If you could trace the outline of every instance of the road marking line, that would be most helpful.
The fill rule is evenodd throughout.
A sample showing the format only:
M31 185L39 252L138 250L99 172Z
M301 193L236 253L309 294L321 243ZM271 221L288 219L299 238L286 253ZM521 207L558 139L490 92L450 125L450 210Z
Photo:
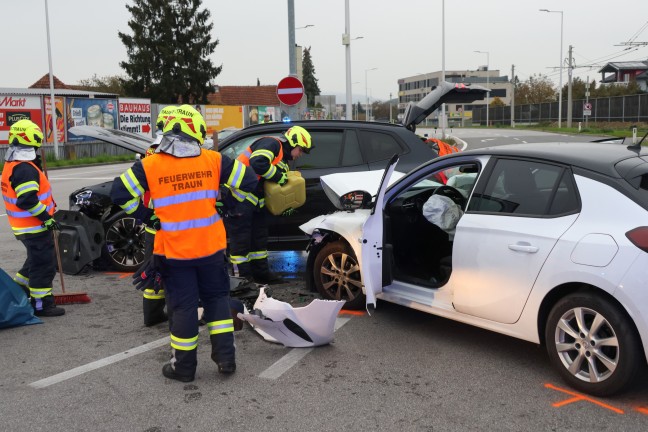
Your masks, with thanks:
M32 388L41 389L47 387L83 374L112 364L151 350L161 347L170 343L170 338L168 336L134 348L81 366L29 384Z
M315 348L294 348L280 359L259 375L260 378L273 379L277 379L297 363ZM341 318L337 317L334 330L336 331L349 321L351 318Z
M580 401L585 401L590 402L603 408L610 410L619 414L624 414L623 410L604 403L584 395L564 389L560 388L546 382L545 387L554 390L567 394L574 397L559 402L553 403L552 406L558 408L563 406L569 404Z
M50 180L114 180L115 177L57 177L55 178L50 178Z

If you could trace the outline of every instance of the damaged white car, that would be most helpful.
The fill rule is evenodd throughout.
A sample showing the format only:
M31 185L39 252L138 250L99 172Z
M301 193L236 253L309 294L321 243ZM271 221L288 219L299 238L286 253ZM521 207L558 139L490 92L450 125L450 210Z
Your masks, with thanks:
M625 388L645 365L648 348L648 184L648 149L615 144L587 143L548 143L511 145L469 151L437 158L393 181L397 160L394 156L377 188L382 172L373 172L372 179L348 173L321 177L327 192L335 197L341 211L315 218L300 227L312 237L308 260L309 282L327 299L346 300L346 308L374 308L379 299L445 317L546 346L551 361L571 387L596 395L608 395ZM373 180L373 186L361 187L366 180Z

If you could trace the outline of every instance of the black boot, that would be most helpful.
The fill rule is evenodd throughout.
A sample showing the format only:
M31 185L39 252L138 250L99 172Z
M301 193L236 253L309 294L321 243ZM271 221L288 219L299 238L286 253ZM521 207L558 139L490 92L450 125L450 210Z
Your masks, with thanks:
M277 273L271 271L267 271L267 272L254 275L254 279L256 283L269 285L276 284L280 284L285 282L282 276Z
M190 382L194 381L195 377L194 375L188 376L178 374L170 363L168 363L163 366L162 373L166 378L176 380L182 382Z
M40 299L31 298L32 305L34 309L34 314L39 317L54 317L61 316L65 314L65 309L60 307L56 306L53 295L48 295Z

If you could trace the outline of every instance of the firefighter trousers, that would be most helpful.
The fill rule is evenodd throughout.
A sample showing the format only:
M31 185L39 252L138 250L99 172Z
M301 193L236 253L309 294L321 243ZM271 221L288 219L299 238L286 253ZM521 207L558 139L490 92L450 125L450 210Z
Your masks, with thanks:
M267 247L268 239L268 224L267 219L268 215L265 209L242 203L237 206L236 213L230 213L224 220L229 242L230 262L238 267L240 277L251 277L261 275L267 275L269 271Z
M197 350L199 325L197 313L199 298L204 309L204 319L209 330L212 347L212 359L218 363L227 362L235 363L234 329L229 300L229 277L224 258L224 252L221 251L208 257L191 260L175 260L161 257L161 273L165 286L167 307L170 318L171 344L173 356L172 363L176 373L186 376L194 376L197 365Z
M56 271L56 259L52 233L48 231L44 233L35 235L24 235L21 241L25 247L27 252L27 257L22 267L14 279L30 295L32 304L36 310L41 310L56 306L55 305L52 293L52 284Z

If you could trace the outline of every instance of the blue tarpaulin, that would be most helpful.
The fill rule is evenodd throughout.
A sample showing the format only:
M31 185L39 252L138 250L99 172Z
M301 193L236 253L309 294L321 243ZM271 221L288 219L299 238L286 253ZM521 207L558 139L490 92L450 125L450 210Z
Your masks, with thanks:
M16 326L43 323L40 319L34 315L30 300L22 289L4 270L0 269L0 328L4 328Z

